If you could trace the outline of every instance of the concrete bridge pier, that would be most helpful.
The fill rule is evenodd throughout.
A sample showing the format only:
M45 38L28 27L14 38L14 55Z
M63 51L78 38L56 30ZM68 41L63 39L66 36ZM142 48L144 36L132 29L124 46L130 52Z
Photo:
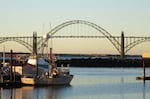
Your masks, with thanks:
M33 32L33 55L37 55L37 32Z
M124 32L122 30L121 37L121 59L124 59L125 54L124 49Z

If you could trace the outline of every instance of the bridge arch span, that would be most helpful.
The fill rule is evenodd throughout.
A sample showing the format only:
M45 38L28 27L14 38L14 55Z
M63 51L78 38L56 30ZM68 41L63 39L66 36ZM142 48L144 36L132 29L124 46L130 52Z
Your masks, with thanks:
M125 54L131 50L131 49L140 44L145 42L149 42L150 40L150 38L148 37L145 37L138 39L130 43L126 46L125 47L126 51L125 49Z
M24 46L31 52L32 52L32 45L31 45L28 43L22 40L15 38L16 39L10 38L6 38L2 40L0 40L0 44L10 41L13 41L18 43Z
M112 43L119 53L121 53L120 48L117 46L120 45L118 41L107 31L101 27L91 22L86 21L82 20L71 20L73 21L68 21L61 24L57 26L51 30L47 33L48 35L48 37L45 41L46 43L49 38L52 38L53 35L63 28L66 27L70 25L77 24L84 24L89 26L97 30L97 32L98 30L100 34L101 33L103 35ZM41 46L38 48L38 50L43 47ZM43 44L40 45L44 45L44 41Z

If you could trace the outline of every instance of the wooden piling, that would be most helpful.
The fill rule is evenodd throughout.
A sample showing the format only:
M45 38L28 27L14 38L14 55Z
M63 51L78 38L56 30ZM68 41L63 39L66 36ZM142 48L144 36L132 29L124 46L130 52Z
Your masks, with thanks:
M145 70L145 64L144 59L142 59L142 63L143 67L142 65L143 69L143 77L144 79L143 80L145 84L146 71L145 72L146 68Z
M146 80L150 80L150 77L148 76L146 76L146 67L145 62L146 60L150 60L150 53L143 53L142 58L142 64L143 72L143 76L141 77L136 77L137 80L143 80L144 84Z
M13 79L12 74L13 76L12 68L13 64L12 59L12 50L10 50L10 81L11 83Z

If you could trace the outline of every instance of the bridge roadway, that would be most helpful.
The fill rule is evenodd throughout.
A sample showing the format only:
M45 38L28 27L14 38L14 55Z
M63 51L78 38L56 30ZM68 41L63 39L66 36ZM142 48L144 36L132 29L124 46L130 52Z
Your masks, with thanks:
M0 37L0 44L1 44L8 41L14 41L19 43L23 45L29 49L29 51L33 52L32 51L32 43L33 37L31 36L22 36L20 37ZM124 36L125 44L125 50L126 48L125 53L126 53L132 48L141 43L145 42L150 41L150 37L142 37L130 36L126 36L125 38ZM108 37L102 36L53 36L50 38L106 38ZM118 43L121 39L121 36L113 36L108 38L113 38L118 40ZM38 41L40 41L44 38L41 36L36 37L38 38ZM39 42L38 43L39 45ZM119 45L120 47L120 44Z

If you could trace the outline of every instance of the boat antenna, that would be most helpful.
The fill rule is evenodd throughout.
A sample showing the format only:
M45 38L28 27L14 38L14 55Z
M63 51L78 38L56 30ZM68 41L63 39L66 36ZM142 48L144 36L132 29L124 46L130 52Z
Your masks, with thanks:
M53 44L52 37L53 39L52 34L50 34L50 41L51 39L50 43L51 41L50 48L53 48ZM50 21L49 25L50 27L50 31L52 29L52 25Z
M45 24L43 22L42 29L42 34L44 37L45 34L45 30L44 32L45 26ZM44 49L42 49L41 52L42 56L44 52ZM43 46L45 47L45 43ZM43 39L43 38L42 37L42 39Z

